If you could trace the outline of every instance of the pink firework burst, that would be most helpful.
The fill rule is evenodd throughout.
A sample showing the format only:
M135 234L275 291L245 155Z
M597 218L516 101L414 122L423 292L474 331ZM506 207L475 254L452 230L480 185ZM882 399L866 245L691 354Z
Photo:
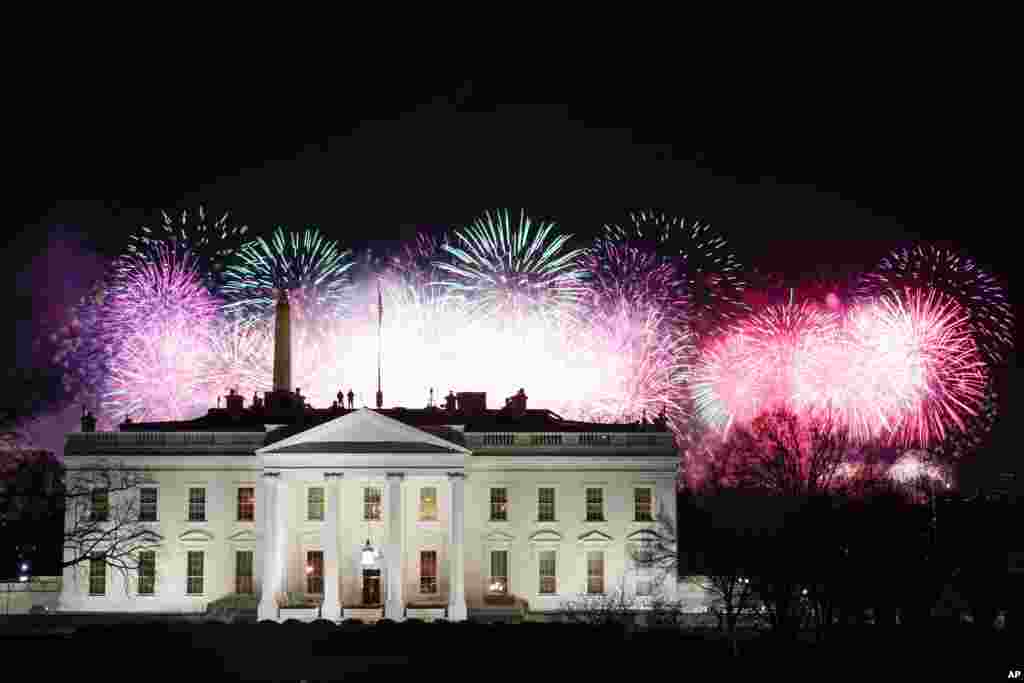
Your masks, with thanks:
M801 305L771 307L734 328L729 335L704 350L692 383L697 412L704 422L725 431L736 422L747 423L765 411L783 407L805 415L829 415L845 426L856 440L881 439L894 444L923 446L944 437L949 425L962 429L964 417L976 413L984 398L986 367L973 341L964 310L950 298L934 291L906 290L857 307L842 318L822 307Z
M697 413L706 423L726 431L735 422L747 423L764 411L784 407L795 408L808 403L808 394L822 383L821 350L836 334L838 319L835 315L814 305L805 303L772 306L736 325L725 336L706 347L694 371L691 384Z
M203 285L195 260L186 252L180 252L156 242L149 251L123 258L119 263L103 309L103 325L117 341L111 353L109 378L102 399L104 410L117 419L128 417L150 419L182 419L193 416L199 403L204 402L209 377L204 370L210 350L209 338L220 306Z

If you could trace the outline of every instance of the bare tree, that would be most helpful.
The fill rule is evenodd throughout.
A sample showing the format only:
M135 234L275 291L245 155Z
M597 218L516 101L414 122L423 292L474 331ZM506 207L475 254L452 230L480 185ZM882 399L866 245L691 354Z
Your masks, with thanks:
M832 489L839 481L840 467L856 453L857 448L850 438L849 430L827 412L802 417L787 409L781 408L763 414L754 419L749 426L736 427L716 451L711 476L719 481L789 496L812 496Z
M625 589L624 582L619 587L601 594L591 594L581 593L573 600L562 602L561 609L569 622L596 626L607 625L625 625L632 622L637 605L636 597Z
M140 519L140 504L139 487L147 481L145 474L137 470L125 469L123 465L100 459L88 465L66 471L62 495L65 504L64 555L62 567L66 568L98 559L127 578L130 572L136 572L139 567L139 553L156 549L163 539L147 522Z

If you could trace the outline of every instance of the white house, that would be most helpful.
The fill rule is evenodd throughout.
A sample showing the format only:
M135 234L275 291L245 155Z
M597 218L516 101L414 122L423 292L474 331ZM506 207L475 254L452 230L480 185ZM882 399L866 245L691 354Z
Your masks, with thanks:
M288 368L276 363L275 389L246 407L233 391L226 404L193 421L122 425L118 432L95 432L85 417L82 432L68 435L64 459L70 473L104 459L144 474L147 482L137 490L139 515L164 539L126 580L99 560L83 563L65 572L59 608L66 611L199 612L211 601L236 592L259 595L259 619L282 619L279 609L298 597L316 600L323 618L378 618L495 616L517 610L554 611L580 594L601 594L620 588L642 596L651 592L653 577L634 566L629 548L656 533L658 514L675 518L677 450L665 422L608 425L564 420L549 411L527 409L523 390L498 411L487 408L484 394L449 394L444 407L371 409L346 408L311 409L288 386ZM283 338L279 324L277 346L288 342L286 323ZM102 490L96 494L97 505L107 506ZM287 305L277 313L287 324Z
M658 512L674 518L676 455L671 432L623 431L632 425L584 425L566 422L563 431L515 431L510 423L498 431L464 431L456 443L374 410L361 408L274 442L265 431L132 431L69 434L65 460L71 471L102 459L145 472L148 483L137 491L140 513L165 540L141 573L127 582L100 562L67 570L60 605L64 611L201 611L209 601L234 592L261 594L260 618L277 618L278 593L304 593L321 599L325 618L340 618L345 610L379 609L389 618L402 619L409 608L447 609L449 619L465 618L467 611L508 610L513 599L533 610L555 610L578 593L600 593L622 586L641 595L650 592L650 578L633 566L629 547L655 531ZM363 563L366 542L373 546L372 561Z

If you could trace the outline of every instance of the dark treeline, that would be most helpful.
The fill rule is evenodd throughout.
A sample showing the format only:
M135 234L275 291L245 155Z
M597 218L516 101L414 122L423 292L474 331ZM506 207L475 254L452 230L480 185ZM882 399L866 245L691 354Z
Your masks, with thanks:
M717 490L713 496L682 492L679 506L680 574L707 574L728 590L719 591L719 613L735 615L735 625L760 624L788 637L811 630L823 641L836 627L899 627L903 633L942 622L948 624L972 623L976 630L1020 626L1024 576L1009 570L1010 552L1018 551L1020 503L951 494L932 496L930 490L881 485L866 494L854 496L826 493L803 498L779 496L755 490ZM728 589L748 587L746 592Z

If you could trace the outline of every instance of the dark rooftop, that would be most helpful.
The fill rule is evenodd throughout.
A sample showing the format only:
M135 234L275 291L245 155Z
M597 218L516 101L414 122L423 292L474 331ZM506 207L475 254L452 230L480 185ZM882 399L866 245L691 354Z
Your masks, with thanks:
M455 437L462 431L470 433L505 432L541 432L564 433L596 432L609 433L666 432L669 428L661 421L610 424L567 420L547 409L510 410L506 409L492 409L465 411L444 409L437 407L414 409L396 407L376 410L381 414L417 428L432 432L460 444L463 439ZM125 423L119 426L122 432L175 432L184 431L263 432L266 425L283 425L268 435L266 443L270 444L355 411L335 406L329 409L273 410L261 406L232 410L221 408L210 409L206 415L187 421Z

